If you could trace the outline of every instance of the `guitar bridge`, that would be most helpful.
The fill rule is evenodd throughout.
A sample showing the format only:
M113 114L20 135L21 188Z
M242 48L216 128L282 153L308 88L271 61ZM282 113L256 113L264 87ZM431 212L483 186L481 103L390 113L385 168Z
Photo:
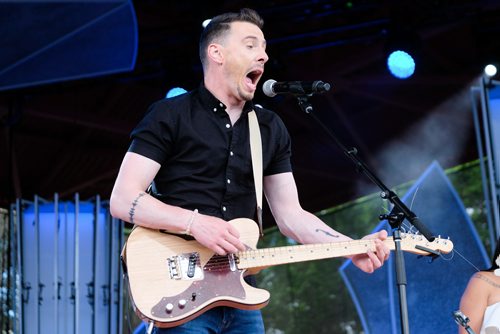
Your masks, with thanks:
M191 253L186 253L174 256L167 259L167 264L170 276L171 279L182 280L199 280L203 279L203 271L200 262L200 257L198 252Z

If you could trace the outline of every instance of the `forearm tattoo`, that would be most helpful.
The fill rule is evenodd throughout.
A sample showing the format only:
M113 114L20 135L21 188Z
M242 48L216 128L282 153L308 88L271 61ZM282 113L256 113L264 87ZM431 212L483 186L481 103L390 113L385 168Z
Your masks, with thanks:
M320 229L316 229L316 232L322 232L328 236L334 237L337 238L340 236L338 235L334 235L330 233L327 231Z
M147 193L141 192L135 199L132 203L132 206L129 211L129 215L130 223L134 224L135 223L134 221L135 209L138 204L139 199Z

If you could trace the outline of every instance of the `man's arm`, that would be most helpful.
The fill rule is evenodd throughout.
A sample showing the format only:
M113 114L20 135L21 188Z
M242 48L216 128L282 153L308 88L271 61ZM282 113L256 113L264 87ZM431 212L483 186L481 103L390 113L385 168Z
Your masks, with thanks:
M190 234L201 244L221 255L231 252L231 253L246 249L240 240L238 231L230 224L219 218L200 214L178 207L163 203L145 192L153 180L160 168L160 164L139 154L128 152L124 158L110 198L110 211L113 216L122 220L135 224L154 229L163 229L175 233L185 233L189 227Z
M304 244L343 241L351 240L351 238L340 233L327 225L314 215L304 210L300 205L296 185L292 173L283 173L264 177L264 190L271 210L280 230L284 235ZM376 251L358 255L352 257L353 263L365 272L371 272L380 267L389 256L390 250L381 242L388 237L386 231L382 231L369 235L363 238L375 239Z

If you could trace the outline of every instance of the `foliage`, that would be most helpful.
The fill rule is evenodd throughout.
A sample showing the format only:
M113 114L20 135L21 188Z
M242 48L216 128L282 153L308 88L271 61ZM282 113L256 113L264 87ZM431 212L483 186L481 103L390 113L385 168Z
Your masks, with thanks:
M285 333L289 334L302 333L364 333L354 304L338 271L344 259L331 259L278 266L266 269L257 275L258 286L271 292L271 302L263 311L267 333ZM322 211L317 214L322 220L339 231L356 239L370 233L377 225L379 215L388 212L389 204L376 193L342 205ZM448 176L476 227L485 245L489 245L483 192L479 164L476 160L447 171ZM294 244L294 242L282 236L277 229L269 229L259 244L259 248L271 247ZM409 182L392 189L401 197L414 182Z
M485 203L479 160L458 166L448 171L447 175L465 206L466 210L475 226L477 231L487 250L491 250L492 246L489 237L489 231L487 221L487 211Z

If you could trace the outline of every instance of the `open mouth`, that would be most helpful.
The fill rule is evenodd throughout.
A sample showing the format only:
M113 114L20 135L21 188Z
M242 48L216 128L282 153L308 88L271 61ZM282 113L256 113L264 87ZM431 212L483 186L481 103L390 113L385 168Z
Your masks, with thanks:
M251 82L251 84L255 86L259 80L263 73L263 70L261 69L256 69L254 70L249 72L246 76Z

